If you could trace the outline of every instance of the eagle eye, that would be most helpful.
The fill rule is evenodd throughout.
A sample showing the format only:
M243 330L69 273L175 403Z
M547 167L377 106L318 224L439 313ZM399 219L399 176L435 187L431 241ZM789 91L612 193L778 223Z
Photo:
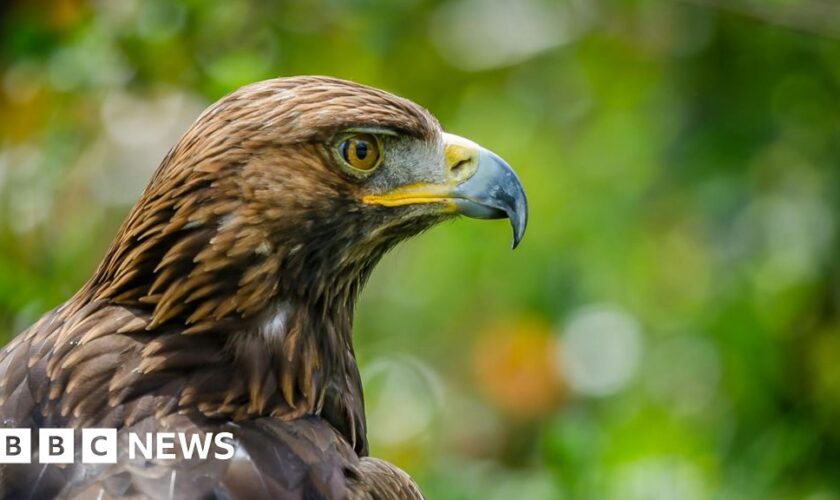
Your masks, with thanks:
M356 171L368 172L378 167L381 162L381 149L380 142L375 135L366 133L358 133L345 138L340 141L337 148L339 155L346 165Z

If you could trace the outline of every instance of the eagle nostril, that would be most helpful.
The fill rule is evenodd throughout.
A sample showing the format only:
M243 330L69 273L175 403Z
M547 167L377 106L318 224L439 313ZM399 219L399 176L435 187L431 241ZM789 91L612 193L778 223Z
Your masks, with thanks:
M480 155L480 147L468 140L446 133L444 147L444 158L447 180L451 182L461 182L472 176L477 169Z
M459 172L460 174L470 162L472 158L466 158L468 159L463 159L459 161L451 167L450 172L452 176L457 177L459 176Z
M447 175L450 181L457 182L461 182L470 177L477 167L477 160L476 155L470 155L453 162L449 168Z

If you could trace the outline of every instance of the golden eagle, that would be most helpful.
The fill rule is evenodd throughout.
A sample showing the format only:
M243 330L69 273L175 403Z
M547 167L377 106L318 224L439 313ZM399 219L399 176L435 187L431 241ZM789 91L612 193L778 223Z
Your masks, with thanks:
M480 218L510 218L516 246L525 231L527 212L525 193L511 168L496 155L470 141L444 132L425 108L380 90L324 76L274 79L245 86L210 106L167 154L90 280L71 298L12 340L0 353L0 421L5 428L33 428L33 463L0 465L0 490L6 498L387 498L422 498L414 482L395 466L367 456L364 406L351 333L355 300L378 260L395 244L457 214ZM121 446L129 433L179 432L197 436L230 431L235 452L228 460L179 457L172 460L126 456L122 445L117 464L39 464L37 428L118 428Z

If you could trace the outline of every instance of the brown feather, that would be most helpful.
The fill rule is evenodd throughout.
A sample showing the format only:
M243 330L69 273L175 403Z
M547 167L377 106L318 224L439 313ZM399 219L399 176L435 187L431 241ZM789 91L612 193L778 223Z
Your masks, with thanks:
M326 142L346 127L380 127L433 144L441 136L437 122L421 107L379 90L325 77L279 78L243 87L207 109L167 155L119 231L115 241L91 279L72 299L48 314L0 351L0 419L30 427L116 426L121 432L184 428L196 433L223 428L233 431L242 453L230 462L209 461L195 467L182 460L168 466L121 463L116 468L86 473L82 482L77 468L16 466L3 474L0 496L118 498L132 495L156 497L168 494L169 484L186 499L220 491L237 498L421 498L409 477L386 462L359 458L367 452L361 385L351 343L353 308L360 289L378 259L395 243L440 220L432 218L401 225L386 222L381 211L361 210L359 184L334 167L325 151ZM216 478L215 482L197 481L198 477Z

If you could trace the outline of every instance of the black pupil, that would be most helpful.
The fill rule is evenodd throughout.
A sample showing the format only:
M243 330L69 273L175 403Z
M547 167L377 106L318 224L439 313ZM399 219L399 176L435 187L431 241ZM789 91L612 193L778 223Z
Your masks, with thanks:
M368 153L368 147L367 143L358 140L355 144L355 154L358 159L363 160L365 159Z

